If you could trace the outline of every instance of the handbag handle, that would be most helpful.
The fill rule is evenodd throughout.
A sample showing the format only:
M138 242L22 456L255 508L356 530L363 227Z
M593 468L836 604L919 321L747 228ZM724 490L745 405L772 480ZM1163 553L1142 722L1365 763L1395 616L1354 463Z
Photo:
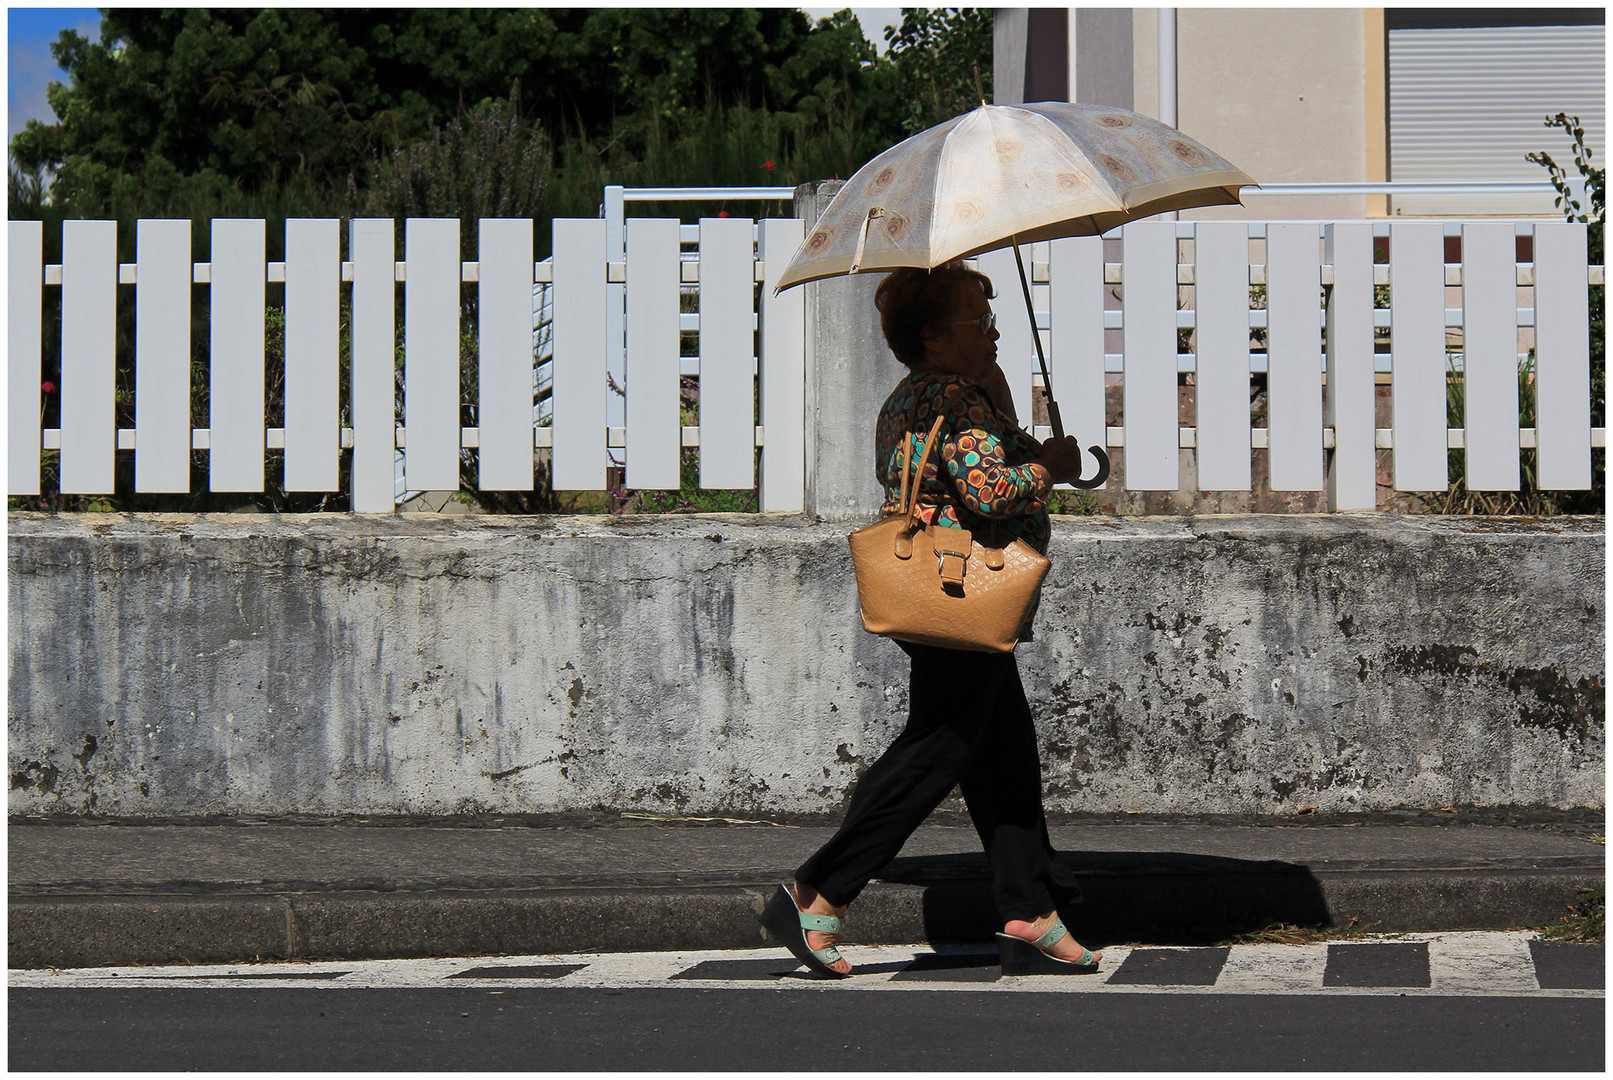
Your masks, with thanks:
M941 410L931 428L916 470L912 470L911 504L909 500L909 477L914 433L910 431L905 442L899 501L902 516L909 517L909 531L916 531L921 525L917 515L918 492L924 469L951 404L961 391L961 387L955 386L948 390L942 402ZM987 561L991 569L1001 569L1001 543L986 543L985 547L996 550L995 556L988 555ZM988 533L993 540L1000 535L998 523L992 521Z
M923 472L936 438L952 403L961 392L962 387L955 385L946 391L934 423L931 428L916 470L912 470L911 503L909 503L909 468L912 458L913 432L909 431L904 444L904 453L900 492L901 516L909 517L912 529L919 526L917 515L918 490L922 480ZM912 409L916 411L918 402L916 395Z
M917 510L918 494L924 470L946 415L944 410L935 420L926 439L924 449L919 459L917 467L913 472L910 502L908 498L908 464L911 460L913 433L910 432L904 451L904 463L902 481L902 493L903 515L909 517L911 526L918 523ZM945 404L950 404L950 396Z

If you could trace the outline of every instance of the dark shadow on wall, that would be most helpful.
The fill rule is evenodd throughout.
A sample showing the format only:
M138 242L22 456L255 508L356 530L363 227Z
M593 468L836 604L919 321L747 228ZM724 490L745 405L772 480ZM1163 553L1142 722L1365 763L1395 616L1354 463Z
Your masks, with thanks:
M1274 860L1260 861L1172 852L1060 852L1054 876L1066 894L1055 897L1063 920L1083 942L1092 946L1136 940L1186 944L1220 941L1280 925L1327 927L1333 923L1319 883L1307 866ZM933 942L989 942L998 929L989 868L983 853L962 854L896 858L879 873L877 881L923 887L923 915L927 938Z

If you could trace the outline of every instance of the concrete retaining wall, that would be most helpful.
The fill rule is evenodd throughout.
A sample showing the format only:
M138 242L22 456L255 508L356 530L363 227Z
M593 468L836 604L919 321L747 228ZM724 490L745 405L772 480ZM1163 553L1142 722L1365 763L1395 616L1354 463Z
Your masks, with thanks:
M860 630L843 526L773 518L520 518L12 515L9 539L9 810L14 814L440 814L598 809L747 816L830 813L901 726L907 699L905 659L894 645ZM1505 520L1357 515L1058 520L1037 639L1018 651L1039 723L1049 810L1233 812L1467 806L1602 807L1604 795L1604 533L1601 519Z

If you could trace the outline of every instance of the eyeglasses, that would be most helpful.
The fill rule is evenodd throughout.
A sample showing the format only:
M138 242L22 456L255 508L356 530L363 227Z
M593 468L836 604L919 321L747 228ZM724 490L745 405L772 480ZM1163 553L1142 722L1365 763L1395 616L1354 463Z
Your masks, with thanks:
M994 312L989 312L975 319L952 320L952 325L973 324L978 325L982 334L988 334L995 328L996 316Z

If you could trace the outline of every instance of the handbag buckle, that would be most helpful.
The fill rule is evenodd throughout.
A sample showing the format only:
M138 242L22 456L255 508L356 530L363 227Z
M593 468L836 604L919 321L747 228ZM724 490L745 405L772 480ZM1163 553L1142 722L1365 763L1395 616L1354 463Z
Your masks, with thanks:
M939 573L944 585L962 585L966 570L966 557L960 553L947 551L937 551ZM948 564L948 558L955 560L956 571L949 571Z
M968 531L950 528L932 530L932 537L938 562L938 571L944 585L961 586L965 578L972 537Z

